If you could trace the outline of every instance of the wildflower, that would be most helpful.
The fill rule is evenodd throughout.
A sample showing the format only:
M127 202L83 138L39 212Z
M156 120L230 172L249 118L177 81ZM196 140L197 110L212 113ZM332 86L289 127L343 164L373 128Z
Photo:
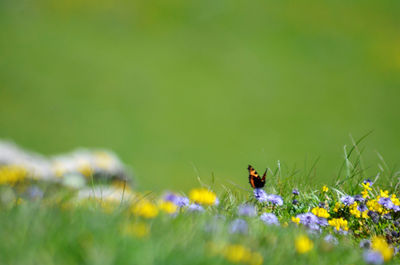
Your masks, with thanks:
M373 189L369 186L371 186L371 182L365 182L365 180L362 184L363 188L368 191L371 191Z
M378 213L382 213L383 212L383 208L381 204L378 203L376 199L372 199L372 200L367 201L366 206L367 204L368 209L370 209L370 210Z
M342 204L338 202L336 202L333 210L334 212L338 212L341 207L342 209Z
M293 188L292 193L294 196L298 196L299 195L299 191L296 189L294 189Z
M378 264L383 264L383 258L380 252L376 251L365 251L363 255L364 261L369 264L380 265Z
M330 243L334 245L337 245L338 243L338 239L332 235L330 234L329 234L325 236L324 239L325 242Z
M388 209L393 209L395 205L392 203L391 198L387 197L381 197L378 202L381 205Z
M373 222L377 224L378 222L379 224L379 214L373 211L368 211L368 216L371 218Z
M246 234L247 234L248 230L248 225L246 221L242 219L236 219L232 221L229 228L229 232L233 234L233 233Z
M150 226L147 224L143 222L137 222L139 223L129 224L125 224L123 225L121 230L122 234L135 237L140 238L147 236L150 232Z
M168 193L164 196L164 200L167 201L169 201L175 204L176 206L181 207L188 206L189 204L189 199L185 197L181 196L172 193Z
M263 263L263 259L261 255L257 252L253 252L249 249L241 245L236 244L238 245L228 245L223 251L223 256L229 261L233 263L242 263L250 265L260 265Z
M278 219L275 214L271 213L263 213L260 217L260 218L265 224L270 225L278 225L280 224Z
M324 218L329 218L330 216L330 215L327 211L326 209L318 207L314 207L316 208L313 208L311 212L316 216Z
M158 209L156 205L152 203L147 200L144 199L140 201L132 207L132 211L135 215L144 217L145 218L153 218L157 216L158 214Z
M198 204L211 205L212 205L216 204L217 200L216 194L213 192L207 189L203 188L198 188L200 189L195 189L191 190L189 194L189 198L193 201Z
M354 198L354 200L357 202L364 202L365 200L365 198L361 195L357 194L359 195L355 195Z
M319 218L312 213L308 212L309 213L300 214L296 216L296 217L300 219L300 223L311 229L315 230L319 229L319 225L318 222L320 221Z
M376 236L378 237L374 237L371 241L371 248L376 251L380 253L382 256L384 261L389 261L392 257L394 252L393 248L389 245L383 237Z
M24 181L27 175L27 171L22 167L16 166L11 166L13 165L9 166L4 166L0 167L0 185L8 184L9 185L13 186L18 183Z
M273 204L276 205L280 206L283 205L283 200L281 196L272 194L270 195L268 195L267 200Z
M348 224L347 220L346 220L342 218L334 218L330 220L329 219L328 224L331 226L335 227L337 232L338 231L342 230L344 231L348 231Z
M362 240L361 240L359 244L360 248L369 249L371 246L371 241L366 239Z
M291 221L297 224L301 223L300 222L300 218L298 217L297 217L292 216L291 219Z
M322 192L326 193L330 190L329 189L325 184L322 188Z
M248 204L243 204L238 207L238 215L240 216L244 216L253 217L257 215L257 208L256 210L255 206Z
M367 179L363 181L363 184L369 184L367 185L372 186L373 183L372 182L370 179Z
M257 188L256 190L255 188L253 192L255 197L258 201L262 203L267 201L268 195L263 189L261 189Z
M357 206L357 209L361 212L369 211L368 210L368 208L365 204L361 203Z
M177 212L178 208L178 206L172 202L170 201L161 201L159 205L159 209L169 214L173 214Z
M381 197L388 198L389 197L389 193L386 189L385 191L381 190L380 191L380 195Z
M293 205L297 205L299 203L297 199L294 199L292 202Z
M366 189L364 189L361 193L364 199L365 198L368 196L368 190Z
M303 235L302 236L298 236L295 240L295 246L296 250L299 254L303 254L308 252L312 249L314 245L313 243L307 236Z
M353 204L354 202L354 198L351 196L345 195L347 196L343 196L341 199L341 201L344 205L349 206Z
M203 212L204 210L204 208L202 206L195 203L193 203L189 205L187 209L190 212Z

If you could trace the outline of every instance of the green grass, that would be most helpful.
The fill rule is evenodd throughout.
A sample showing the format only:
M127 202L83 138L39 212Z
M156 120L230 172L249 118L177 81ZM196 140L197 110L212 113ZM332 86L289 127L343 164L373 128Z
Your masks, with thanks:
M377 169L371 161L375 160L377 150L387 159L390 167L398 162L400 145L397 101L399 97L400 74L398 1L324 2L312 0L300 3L289 1L256 1L252 3L237 1L93 1L1 1L0 13L0 137L12 139L23 146L48 154L62 153L78 146L106 147L114 150L133 168L140 190L187 189L196 185L196 176L210 180L212 173L222 184L231 181L244 185L246 181L246 167L249 162L258 168L276 167L278 161L290 161L289 168L310 168L316 159L320 158L314 172L318 183L330 182L336 178L343 155L342 144L348 142L349 132L357 138L374 129L366 142L368 151L365 155L366 175L373 175Z

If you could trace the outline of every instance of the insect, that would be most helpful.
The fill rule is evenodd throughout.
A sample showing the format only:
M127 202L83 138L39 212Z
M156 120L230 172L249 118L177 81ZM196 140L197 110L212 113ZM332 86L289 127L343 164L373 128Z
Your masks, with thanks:
M267 168L265 171L262 177L262 179L251 165L248 166L249 176L249 182L252 187L252 188L256 189L257 188L263 188L265 185L265 181L267 172Z

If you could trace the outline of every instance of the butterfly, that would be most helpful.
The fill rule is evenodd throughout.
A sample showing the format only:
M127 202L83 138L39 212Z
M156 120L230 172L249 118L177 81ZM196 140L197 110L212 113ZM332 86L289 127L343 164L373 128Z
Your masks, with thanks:
M265 185L265 181L267 172L267 168L265 171L262 178L261 178L255 170L251 165L248 166L249 176L249 182L252 187L252 188L256 189L257 188L263 188Z

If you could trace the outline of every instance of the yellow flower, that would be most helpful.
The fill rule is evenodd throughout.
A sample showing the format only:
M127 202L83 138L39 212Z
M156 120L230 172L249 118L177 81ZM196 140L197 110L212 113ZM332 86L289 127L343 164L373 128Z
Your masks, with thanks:
M328 224L331 226L335 227L338 232L341 229L345 231L348 231L348 224L347 220L346 220L342 218L334 218L330 220L329 219Z
M263 257L257 252L253 252L249 249L241 245L237 244L235 245L229 245L224 248L222 252L222 255L229 261L233 263L242 263L252 265L261 265L263 262Z
M178 207L173 203L169 201L161 201L159 204L159 209L169 214L171 214L175 213L178 209Z
M291 221L297 224L299 224L300 220L300 218L292 216L291 219Z
M10 165L11 166L4 166L0 167L0 185L5 184L7 184L13 186L18 183L22 182L26 178L27 174L27 171L22 167Z
M368 190L366 189L364 189L361 193L364 199L368 196Z
M380 213L384 212L383 211L383 208L378 202L376 199L368 200L366 204L369 210L374 211Z
M349 210L350 208L350 214L351 214L357 218L360 218L361 216L361 212L359 211L357 205L358 207L357 202L354 202L351 206L350 204Z
M191 200L199 204L208 205L213 205L216 203L217 199L216 194L213 192L207 189L203 188L198 188L200 189L194 189L190 191L189 196L190 200Z
M322 188L322 191L326 193L327 191L328 193L329 189L325 184Z
M317 216L320 217L325 218L329 218L330 216L330 215L327 211L326 209L318 207L316 207L312 209L312 213Z
M391 199L392 203L397 206L400 206L400 201L396 196L395 194L392 194Z
M122 234L135 237L140 238L147 236L150 232L150 226L146 223L142 222L138 222L133 224L129 223L123 225L121 230Z
M297 252L301 254L307 253L308 252L313 249L314 244L313 243L307 236L303 235L302 236L298 236L295 240L295 247Z
M144 217L145 218L153 218L157 216L158 214L158 209L156 205L152 203L147 200L144 199L132 206L132 211L135 215Z
M362 187L363 186L365 190L367 190L371 191L372 189L370 186L370 182L365 182L367 183L362 183Z
M394 249L386 242L385 238L377 236L378 237L374 237L371 242L372 243L371 247L372 249L381 253L383 257L384 261L389 261L392 257L394 253Z
M333 210L334 212L338 212L340 208L342 208L343 205L341 203L337 202L336 202Z
M380 195L381 197L388 198L389 197L389 193L386 189L385 191L381 190L380 191Z

